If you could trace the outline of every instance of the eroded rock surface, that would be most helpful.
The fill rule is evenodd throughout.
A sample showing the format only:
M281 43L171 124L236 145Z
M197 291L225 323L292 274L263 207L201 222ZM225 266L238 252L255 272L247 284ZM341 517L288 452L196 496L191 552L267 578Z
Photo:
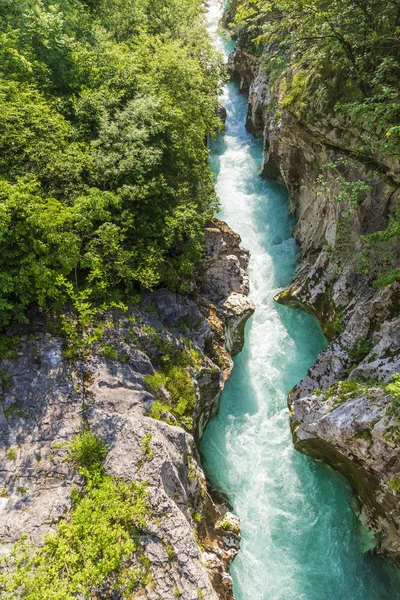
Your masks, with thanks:
M107 444L106 473L128 480L147 481L149 516L142 540L145 555L149 559L151 575L148 584L138 591L142 598L170 600L178 596L186 600L195 600L199 597L228 600L233 599L232 584L227 568L239 549L240 524L223 503L212 499L199 463L196 445L209 419L218 409L219 396L232 367L231 354L242 348L244 323L255 308L248 299L247 252L240 248L240 238L218 220L208 223L205 267L198 284L200 294L195 301L162 290L146 295L140 306L105 314L101 339L91 343L89 351L72 362L65 358L65 340L47 331L44 322L33 322L28 334L22 333L18 347L10 357L1 361L2 397L0 415L0 518L1 553L7 553L22 534L27 534L35 544L41 544L46 533L53 530L71 508L71 491L82 486L84 482L68 458L68 443L86 426ZM196 359L190 370L195 392L193 435L180 427L173 415L166 412L157 420L149 416L156 399L147 379L159 369L160 353L168 353L168 347L173 351L193 349ZM162 388L157 392L158 400L170 401L168 389ZM235 265L224 273L225 263Z
M249 103L246 128L264 141L264 161L261 174L286 183L291 199L291 210L298 220L294 232L301 254L301 266L291 286L276 296L277 302L308 311L318 319L328 340L328 345L304 379L288 395L294 441L298 449L333 466L347 477L360 501L367 522L376 535L377 550L400 564L400 452L399 421L392 413L392 399L384 388L400 370L400 339L399 335L400 287L398 281L380 288L360 268L358 240L364 235L385 229L400 205L400 168L398 158L384 156L378 151L365 162L351 155L361 143L361 133L350 128L345 117L337 114L320 116L316 114L305 123L287 107L275 112L271 107L280 103L270 90L268 79L262 67L273 48L266 48L262 61L248 52L247 36L244 32L228 62L231 73L249 95ZM339 226L345 206L342 200L343 180L349 186L357 181L365 184L344 228ZM341 243L346 251L336 252ZM391 249L396 257L396 241ZM367 267L373 272L375 265Z

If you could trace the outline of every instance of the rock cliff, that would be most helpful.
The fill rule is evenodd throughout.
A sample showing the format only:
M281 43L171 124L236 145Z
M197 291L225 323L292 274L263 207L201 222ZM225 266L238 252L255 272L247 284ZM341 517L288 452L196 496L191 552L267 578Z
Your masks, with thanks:
M69 518L72 490L81 489L85 482L69 459L69 444L85 427L107 444L105 471L112 477L146 482L148 492L146 525L141 533L141 550L148 566L145 580L135 591L135 598L162 599L233 598L232 583L227 568L239 549L240 523L217 494L208 488L200 464L196 445L208 421L218 410L219 396L232 367L231 356L242 348L244 323L255 309L249 298L247 273L248 252L240 247L240 238L223 222L214 219L206 226L206 256L193 299L187 299L163 289L149 294L138 305L108 312L85 332L73 361L65 339L50 330L48 321L37 317L28 328L9 332L14 341L13 348L1 362L0 447L0 519L1 553L6 555L23 533L37 545L42 544L45 534L54 531L61 519ZM112 592L112 579L100 590L92 590L96 597L124 598L122 590Z
M268 47L261 59L249 53L245 36L240 36L228 64L231 75L249 96L247 130L264 140L264 162L260 174L281 181L287 186L291 199L291 209L298 219L294 234L299 244L301 260L300 267L292 285L275 297L278 302L308 311L318 319L328 340L328 345L303 381L292 390L288 398L294 442L299 450L328 463L348 478L360 502L363 515L376 536L376 551L400 563L400 424L393 398L385 387L400 370L400 282L378 283L384 267L399 268L399 239L394 237L385 248L374 246L373 234L384 230L400 205L400 166L395 158L381 155L378 151L364 159L355 153L359 135L340 114L315 115L306 122L280 98L275 98L262 65L268 60Z

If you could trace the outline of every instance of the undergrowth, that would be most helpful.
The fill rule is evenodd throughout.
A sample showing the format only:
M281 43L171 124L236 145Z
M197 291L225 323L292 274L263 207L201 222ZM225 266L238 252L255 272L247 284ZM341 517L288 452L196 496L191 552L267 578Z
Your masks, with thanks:
M12 600L75 600L79 598L90 598L103 597L105 588L112 594L118 590L125 597L129 597L135 587L146 582L149 561L142 555L140 535L145 526L148 513L146 483L128 482L105 474L103 463L106 453L105 444L86 429L71 442L69 457L76 465L80 474L85 477L85 486L81 492L75 491L72 496L72 511L68 517L60 521L56 532L46 535L43 546L36 549L25 535L16 543L10 555L1 559L0 590L2 597Z
M188 345L185 349L177 348L160 339L155 339L160 353L158 360L160 368L155 374L145 376L145 381L157 398L151 409L150 416L156 419L161 419L165 413L170 413L182 427L189 431L193 429L193 413L196 397L196 392L191 370L199 367L201 363L200 353ZM169 394L170 402L166 401L162 391L163 387ZM167 418L167 422L175 424L173 420Z
M387 410L387 414L394 417L396 424L393 433L394 437L400 442L400 373L396 373L398 374L393 375L393 381L386 386L386 391L392 396L392 401Z

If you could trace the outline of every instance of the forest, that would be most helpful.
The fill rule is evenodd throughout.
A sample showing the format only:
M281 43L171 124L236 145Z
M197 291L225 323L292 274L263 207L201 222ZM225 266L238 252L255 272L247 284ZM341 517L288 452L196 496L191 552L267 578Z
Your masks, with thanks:
M213 214L217 204L208 166L206 141L220 126L215 110L223 66L206 33L201 0L61 0L56 3L45 0L3 0L0 5L0 272L0 328L13 321L26 322L31 307L56 310L78 297L90 303L108 303L130 298L132 294L162 285L185 293L195 265L202 256L202 233L205 220Z
M363 130L364 146L359 148L360 154L378 150L399 157L400 127L400 96L398 83L400 75L400 2L396 0L384 0L377 2L370 0L245 0L240 4L236 18L237 24L246 24L253 52L262 51L267 45L268 51L265 66L272 86L279 81L282 86L280 92L285 104L295 103L301 117L306 120L315 117L315 113L337 111L347 114L358 129Z

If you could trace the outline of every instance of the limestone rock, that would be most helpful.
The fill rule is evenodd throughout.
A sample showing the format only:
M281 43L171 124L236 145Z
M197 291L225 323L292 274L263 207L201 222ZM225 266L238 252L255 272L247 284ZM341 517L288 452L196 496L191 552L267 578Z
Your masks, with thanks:
M196 301L162 289L146 295L139 306L123 311L113 310L103 316L102 339L90 342L90 350L72 364L64 356L64 340L46 331L46 324L39 319L31 324L29 335L22 335L17 354L1 361L0 452L0 553L7 553L22 534L27 534L36 545L41 544L45 534L52 531L71 508L71 491L84 483L68 458L68 443L82 430L83 419L92 432L107 443L106 473L128 480L147 481L150 513L142 538L143 550L150 563L151 583L139 591L142 598L173 600L178 592L183 600L194 600L200 596L212 600L233 600L232 581L227 571L239 548L240 522L221 501L214 502L200 465L196 446L210 418L218 411L220 394L232 367L231 354L242 348L244 323L255 309L248 297L247 252L240 247L240 238L222 221L209 222L206 233L206 256L202 275L199 279ZM196 354L196 364L190 368L195 394L193 435L183 430L169 411L158 421L149 416L155 397L146 380L159 368L160 353L187 348L189 343ZM161 387L156 394L166 402L170 399L168 389ZM143 439L150 440L150 454L143 450Z
M228 57L228 71L232 78L238 82L240 87L240 92L248 93L251 85L255 78L259 70L259 59L253 55L237 47L236 47L232 54Z
M249 259L249 252L240 246L240 236L231 230L227 224L217 219L214 219L206 224L205 235L205 259L203 265L203 271L198 278L198 290L204 302L214 305L216 314L221 318L224 325L223 343L230 354L234 355L241 351L244 343L244 326L249 317L253 314L255 307L254 303L247 297L249 292L249 281L247 271Z
M382 388L369 387L364 391L340 394L340 383L338 389L329 396L318 392L289 398L292 415L291 419L295 444L298 449L315 458L322 459L348 478L362 505L363 516L376 536L377 550L400 565L400 460L395 432L397 428L394 418L388 413L390 398Z
M226 109L223 105L219 104L218 105L216 111L217 116L218 116L223 123L225 123L227 118L227 113Z
M390 416L391 398L384 391L385 385L400 368L400 286L398 282L385 287L375 287L357 268L357 241L360 237L386 228L389 216L397 210L400 200L400 166L398 158L383 155L378 149L366 162L354 157L363 134L350 127L346 116L338 114L313 115L305 124L288 106L276 113L271 108L273 99L267 78L257 58L249 53L239 39L229 62L231 74L250 95L246 128L264 141L264 161L262 175L285 182L291 198L291 212L298 218L294 233L300 248L301 265L291 286L274 297L280 303L308 311L318 319L329 343L305 377L288 395L294 439L297 449L325 461L347 476L361 503L366 520L376 535L377 550L399 563L400 500L395 482L399 481L400 440L391 433L397 425ZM340 201L340 176L350 183L361 181L368 184L353 211L348 237L354 240L352 251L343 256L339 265L332 257L338 241L338 220L344 208ZM339 392L339 397L333 393L340 381L364 381L363 394L347 397ZM266 47L265 58L274 49ZM339 165L334 169L328 165Z

